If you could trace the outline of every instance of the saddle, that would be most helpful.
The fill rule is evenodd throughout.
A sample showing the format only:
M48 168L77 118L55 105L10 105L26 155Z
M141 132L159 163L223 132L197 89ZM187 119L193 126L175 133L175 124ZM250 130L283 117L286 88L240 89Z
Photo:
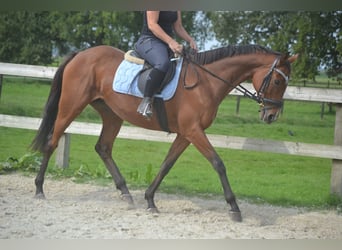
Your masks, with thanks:
M153 68L153 66L151 65L146 61L134 50L130 50L125 53L124 58L127 61L142 65L144 65L143 66L142 70L138 73L138 87L139 89L143 94L145 86L147 78L148 77L150 72ZM174 57L170 57L170 61L171 59L172 61L171 66L167 73L166 74L164 79L160 86L160 88L157 93L160 93L163 89L173 78L175 74L176 68L176 60L172 60L172 59Z

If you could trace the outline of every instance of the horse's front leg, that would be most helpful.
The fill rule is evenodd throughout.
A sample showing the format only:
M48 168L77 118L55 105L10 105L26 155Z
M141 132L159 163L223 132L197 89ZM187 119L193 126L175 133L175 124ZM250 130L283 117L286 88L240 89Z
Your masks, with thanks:
M211 157L209 160L217 173L218 173L223 189L226 202L231 206L230 214L231 220L241 222L242 220L241 213L236 201L236 199L230 186L226 172L226 168L223 162L219 156L214 151L214 155L212 159Z
M148 210L152 212L158 212L158 210L154 202L154 196L156 191L163 179L168 173L174 164L181 154L187 147L191 143L182 136L178 134L171 147L161 167L159 172L151 184L148 188L145 193L145 199L147 200L148 206Z
M238 222L242 221L241 213L236 201L235 195L234 195L230 186L226 172L226 168L223 162L209 141L203 130L199 130L194 133L194 136L191 136L191 142L208 160L212 165L216 172L218 173L224 193L225 200L231 207L230 213L231 219Z

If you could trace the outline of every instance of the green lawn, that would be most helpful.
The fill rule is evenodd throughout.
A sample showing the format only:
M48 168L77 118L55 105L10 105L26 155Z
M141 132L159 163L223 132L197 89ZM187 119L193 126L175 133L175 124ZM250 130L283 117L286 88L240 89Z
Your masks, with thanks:
M341 202L330 195L330 182L331 160L325 159L225 149L216 149L226 164L229 179L233 189L238 197L252 200L256 202L267 202L273 204L315 207L323 207ZM207 132L217 134L325 144L333 144L335 113L329 113L327 108L322 121L320 117L321 104L317 103L289 101L285 103L284 113L277 122L271 125L267 125L259 121L258 114L258 106L253 101L246 99L241 100L239 116L235 114L236 97L230 96L221 104L217 118ZM165 156L170 145L165 143L117 139L113 152L114 157L131 188L146 188L156 174ZM190 146L179 159L160 187L160 191L173 193L178 192L185 194L202 196L223 195L217 175L208 162L196 151L194 147ZM94 150L94 146L97 140L95 136L72 135L71 141L70 166L64 170L54 167L54 158L50 161L49 174L59 178L69 177L77 181L93 181L103 184L113 184L103 164ZM39 117L41 113L49 91L49 85L30 80L21 83L13 77L4 82L0 106L0 113ZM27 166L32 163L32 155L22 157L29 152L28 147L35 134L33 131L0 127L0 166L9 165L15 159ZM92 108L87 108L77 120L92 122L101 122Z

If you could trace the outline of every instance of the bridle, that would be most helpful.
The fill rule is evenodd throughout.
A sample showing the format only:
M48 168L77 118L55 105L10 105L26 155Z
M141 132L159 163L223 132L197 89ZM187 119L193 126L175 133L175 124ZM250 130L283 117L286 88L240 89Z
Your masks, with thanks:
M266 103L269 103L276 107L281 108L283 105L283 101L275 100L269 98L265 98L264 96L270 84L271 79L274 71L280 74L285 80L285 84L288 85L289 78L286 74L276 67L279 61L279 57L277 57L273 63L270 69L264 78L261 86L258 92L257 91L257 96L253 95L255 96L255 100L259 103L259 105L265 109L267 109L265 106Z
M288 85L289 78L286 74L276 67L276 66L280 60L278 56L273 63L270 69L264 78L261 86L259 90L255 93L251 92L240 84L236 86L224 79L218 76L204 67L200 64L191 59L191 56L183 51L182 57L188 61L197 66L215 78L231 86L241 93L245 96L257 102L263 110L270 109L274 107L281 108L283 105L283 101L276 100L264 97L265 93L266 93L271 81L272 75L274 71L280 74L285 80L286 85ZM197 84L194 84L189 87L186 86L185 81L185 76L184 79L184 88L192 88ZM273 107L267 107L269 106L265 104L271 104Z

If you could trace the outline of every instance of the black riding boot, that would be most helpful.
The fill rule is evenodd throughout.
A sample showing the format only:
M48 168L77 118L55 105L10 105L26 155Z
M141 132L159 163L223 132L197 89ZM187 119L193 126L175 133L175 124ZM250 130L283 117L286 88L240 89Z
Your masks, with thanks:
M137 112L143 115L144 117L149 118L151 117L153 113L152 108L152 99L153 95L157 92L166 74L166 73L163 72L157 69L153 69L150 73L148 78L147 79L144 91L144 97L139 106L137 110Z

